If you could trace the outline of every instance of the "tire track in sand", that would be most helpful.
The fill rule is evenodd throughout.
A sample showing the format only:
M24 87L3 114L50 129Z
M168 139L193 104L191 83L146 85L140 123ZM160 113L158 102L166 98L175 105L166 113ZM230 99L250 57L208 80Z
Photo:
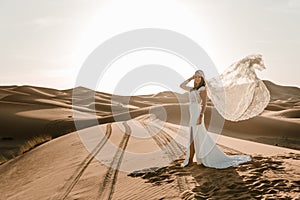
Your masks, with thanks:
M166 132L162 130L158 130L158 128L150 124L149 123L149 127L145 122L139 121L142 125L148 132L159 147L166 153L168 157L171 162L177 159L179 154L184 152L181 146ZM179 190L180 193L183 193L185 191L190 189L189 184L185 175L177 175L175 176Z
M106 131L105 135L100 141L97 145L87 157L81 162L79 166L75 171L75 172L71 177L69 182L65 183L62 189L63 192L57 197L54 199L62 199L62 200L66 199L69 194L77 183L84 172L94 158L100 151L106 143L109 138L110 138L112 131L111 123L108 123L106 127Z
M112 199L115 187L115 183L116 183L119 171L120 165L121 165L125 150L127 146L129 139L131 135L131 129L127 123L126 121L121 124L125 127L125 132L123 137L120 143L117 151L114 156L112 161L103 179L103 181L99 189L97 199L102 199L100 200L108 199L108 200Z

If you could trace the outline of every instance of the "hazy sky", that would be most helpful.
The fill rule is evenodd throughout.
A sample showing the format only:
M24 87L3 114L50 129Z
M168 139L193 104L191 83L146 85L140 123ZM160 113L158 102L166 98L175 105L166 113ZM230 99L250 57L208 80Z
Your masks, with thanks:
M105 0L101 1L71 0L0 0L0 85L33 85L64 89L73 87L79 70L87 56L98 46L103 42L117 34L139 28L160 28L172 30L183 34L197 42L208 54L220 72L234 62L249 54L258 53L262 54L267 69L258 73L259 78L270 80L277 84L285 85L300 86L300 60L300 0L294 0L205 0ZM177 64L183 66L183 62L174 57L156 52L144 53L143 57L138 53L123 58L113 67L117 70L107 74L106 78L115 83L126 74L126 70L133 66L151 64L161 64L173 66ZM98 89L107 92L113 92L113 85L105 84ZM182 75L187 78L193 73L193 69L187 68ZM139 87L139 93L146 93L152 86ZM152 88L152 93L164 88L157 86ZM116 69L122 66L122 72Z

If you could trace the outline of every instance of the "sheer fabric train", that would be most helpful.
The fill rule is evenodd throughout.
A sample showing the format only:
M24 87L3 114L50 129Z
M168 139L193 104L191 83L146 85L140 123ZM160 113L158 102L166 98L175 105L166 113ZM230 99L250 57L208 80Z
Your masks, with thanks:
M208 95L216 108L225 119L233 121L238 121L248 119L261 113L267 105L270 99L270 94L263 82L256 76L255 69L265 69L264 65L262 61L261 55L251 55L235 63L225 70L218 79L215 78L206 80ZM187 165L189 161L190 151L189 146L194 139L195 157L198 164L203 164L204 166L221 169L247 162L251 160L250 155L227 155L217 146L214 140L207 131L204 124L204 116L201 124L197 125L201 109L199 91L206 89L202 87L197 90L191 90L189 93L189 105L190 117L188 139L187 150L184 162L180 165L183 167Z

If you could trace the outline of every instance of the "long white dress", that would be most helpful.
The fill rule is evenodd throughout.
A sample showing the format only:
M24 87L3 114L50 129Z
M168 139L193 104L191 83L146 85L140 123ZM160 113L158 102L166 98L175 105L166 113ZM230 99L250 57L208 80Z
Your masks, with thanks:
M190 117L189 128L188 143L186 155L184 162L180 165L183 167L187 165L189 161L190 151L190 146L192 141L194 140L195 157L196 157L197 164L202 164L207 167L217 168L222 169L220 168L225 168L243 163L251 160L251 157L247 155L236 155L232 156L230 155L226 155L216 144L214 140L210 136L205 127L204 122L204 116L203 116L201 125L197 125L197 124L201 110L201 104L200 106L201 99L199 93L200 90L204 90L205 88L204 86L197 90L193 90L189 93L190 107L189 105Z
M270 94L263 81L258 78L255 72L255 69L261 70L265 69L264 63L260 54L253 54L255 55L250 55L234 63L230 66L218 77L214 77L209 79L205 79L208 97L209 97L217 110L226 120L235 121L247 120L260 114L268 104L270 99ZM243 163L251 160L250 156L246 155L226 155L216 144L207 131L204 124L204 115L201 125L197 125L201 109L200 103L202 102L198 91L206 89L202 87L199 89L190 91L189 95L190 105L190 124L187 150L185 159L181 166L185 166L189 163L190 149L190 144L194 139L195 154L198 165L201 163L207 167L220 168L225 168Z

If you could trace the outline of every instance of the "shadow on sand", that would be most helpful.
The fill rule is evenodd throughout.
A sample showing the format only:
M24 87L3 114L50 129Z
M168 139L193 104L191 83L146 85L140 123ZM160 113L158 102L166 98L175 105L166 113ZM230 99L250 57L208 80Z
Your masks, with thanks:
M299 187L300 181L291 179L283 178L279 174L286 174L282 159L294 159L299 160L299 155L293 154L274 157L262 157L258 156L252 157L252 161L238 166L225 169L216 169L204 167L203 165L198 165L195 164L181 169L180 164L184 159L174 160L169 166L158 168L154 167L133 172L127 175L134 177L141 177L147 180L145 181L156 185L175 183L176 185L176 177L182 177L186 179L187 187L186 191L180 191L180 197L183 199L263 199L267 198L276 199L282 198L287 199L291 199L300 191ZM267 174L273 174L272 178L265 175Z

